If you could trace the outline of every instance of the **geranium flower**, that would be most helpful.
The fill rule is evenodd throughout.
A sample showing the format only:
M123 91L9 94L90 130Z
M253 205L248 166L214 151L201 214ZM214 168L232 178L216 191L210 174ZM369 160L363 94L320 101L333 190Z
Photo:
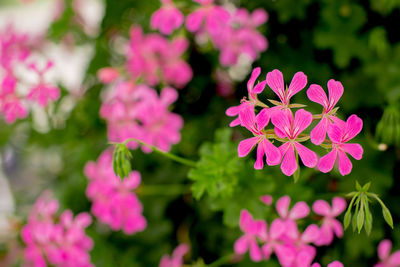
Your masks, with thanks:
M396 267L400 266L400 250L397 251L392 254L390 254L392 248L392 244L390 240L384 239L386 240L381 241L378 247L378 256L380 260L381 261L373 266L376 267Z
M152 29L158 29L162 33L166 35L170 35L173 31L179 28L182 24L184 20L184 17L181 11L173 4L172 0L159 0L162 4L161 8L154 12L151 18L150 24Z

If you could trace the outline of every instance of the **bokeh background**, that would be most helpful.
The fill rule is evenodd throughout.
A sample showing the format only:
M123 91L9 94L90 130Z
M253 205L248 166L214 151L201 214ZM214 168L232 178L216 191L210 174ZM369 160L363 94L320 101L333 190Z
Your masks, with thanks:
M87 231L96 243L90 255L95 266L156 266L160 258L179 243L188 242L192 247L187 259L201 259L208 263L233 251L233 243L240 234L237 224L240 210L246 207L258 216L271 217L257 197L269 192L276 198L288 193L295 200L311 203L318 198L331 198L354 190L356 179L362 184L371 181L371 191L379 194L392 213L395 225L393 230L385 224L378 203L370 204L374 219L372 233L368 237L364 231L358 234L349 229L345 233L344 238L336 241L332 246L318 249L317 259L323 264L339 259L347 266L372 266L377 260L376 252L379 241L385 238L392 239L395 248L400 249L399 146L400 142L400 0L260 0L226 1L248 9L264 8L269 13L269 21L260 30L268 39L269 47L253 65L262 67L262 75L276 68L280 69L288 80L296 71L303 71L308 77L308 84L316 83L326 88L327 81L332 78L343 83L345 90L340 102L339 114L344 118L355 113L364 120L364 128L358 139L365 151L363 159L355 163L351 175L343 177L336 171L324 174L308 169L302 171L300 181L295 184L275 167L268 167L259 172L254 170L249 159L239 160L236 156L237 140L249 135L240 129L228 130L230 119L224 114L227 108L237 104L246 94L246 83L251 69L246 65L239 71L232 94L224 97L217 93L214 73L218 60L217 52L196 46L192 37L187 57L194 74L192 81L181 91L173 110L185 119L181 142L173 147L172 152L194 160L199 159L200 155L210 155L208 164L214 164L221 169L207 176L191 172L188 179L188 168L155 154L145 154L139 150L133 151L133 168L141 172L143 184L152 185L153 191L138 192L148 223L146 231L130 236L110 231L108 227L95 222ZM78 12L70 1L65 1L63 9L58 9L59 1L41 0L34 1L0 0L0 28L12 23L17 29L30 33L45 34L50 41L47 53L56 57L57 67L54 76L61 80L62 96L49 117L45 114L36 113L26 120L10 125L1 122L0 137L2 174L0 180L0 257L6 266L19 266L18 256L22 248L17 234L34 200L45 189L51 189L64 208L72 209L74 213L90 210L90 204L85 194L87 179L83 172L84 165L98 156L107 147L106 124L99 116L101 92L104 86L97 81L96 74L100 68L121 62L121 56L115 49L122 38L126 38L133 24L141 25L145 32L150 32L149 21L151 14L160 7L158 0L85 0ZM279 266L276 262L253 263L246 259L234 266ZM296 103L308 103L304 89L295 99ZM306 108L317 113L320 107L312 103ZM266 93L266 97L274 97L271 91Z

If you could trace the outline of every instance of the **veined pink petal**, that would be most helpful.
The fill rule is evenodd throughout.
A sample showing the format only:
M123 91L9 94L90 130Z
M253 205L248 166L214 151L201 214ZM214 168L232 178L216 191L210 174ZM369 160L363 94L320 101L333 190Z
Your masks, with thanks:
M250 253L250 257L254 262L258 262L262 260L262 253L260 247L258 245L256 240L251 240L250 243L250 249L249 247Z
M305 87L307 83L307 76L302 72L297 72L293 77L288 89L287 97L287 101L288 100Z
M345 200L343 198L339 197L334 197L332 201L332 213L331 215L336 217L337 216L341 214L346 208L347 204Z
M363 149L361 145L354 143L344 143L346 144L342 144L341 147L344 151L351 155L351 156L357 160L360 160L362 157L363 153Z
M276 69L271 72L268 72L266 78L267 83L272 90L276 93L282 102L285 100L284 95L285 97L285 92L283 76L281 72L278 70Z
M341 262L337 261L335 261L327 265L327 267L344 267L344 266Z
M277 201L276 205L276 209L278 213L281 218L287 218L288 214L289 207L290 203L290 197L288 196L283 196Z
M328 124L327 132L329 139L334 143L339 143L341 142L342 130L335 124L330 124L329 126Z
M381 241L378 246L378 254L379 258L383 261L389 257L392 248L392 244L390 240L386 239L382 241Z
M264 108L257 114L256 119L257 126L258 130L261 130L265 128L269 122L270 117L268 109Z
M273 166L279 164L281 161L282 157L279 149L272 144L269 140L265 139L264 139L260 142L260 146L262 145L264 149L264 151L266 155L266 161L269 166Z
M356 115L352 115L347 119L346 124L346 128L344 132L344 136L342 137L342 141L345 142L349 141L350 140L356 136L357 134L361 132L363 125L363 123L361 119Z
M327 129L329 124L329 119L328 119L325 117L323 117L313 129L310 134L312 144L319 145L325 140L326 136Z
M252 106L246 106L248 105L242 107L239 113L239 117L242 125L248 129L248 130L253 132L254 133L255 118L255 114L254 109Z
M303 201L299 201L301 202L298 202L294 205L289 214L288 218L292 220L297 220L305 217L309 215L310 209L307 204Z
M252 94L259 94L264 90L266 85L266 81L265 80L261 82L256 85L252 91Z
M248 238L245 236L241 236L239 239L238 238L234 244L234 249L235 253L241 255L245 253L248 249L249 245L248 242Z
M400 251L397 251L393 253L389 258L388 262L389 266L399 266L400 264Z
M302 132L311 124L312 120L312 114L309 112L303 109L299 109L301 110L296 111L294 120L293 125L293 135L294 139L296 137Z
M272 124L288 137L290 136L291 123L290 118L286 112L279 110L280 111L277 110L271 114L271 120Z
M329 216L331 213L331 208L328 202L324 200L319 200L315 201L312 208L315 213L324 216Z
M240 157L244 157L249 154L249 153L253 148L259 141L259 137L251 137L240 142L238 146L238 156Z
M261 68L259 67L257 67L253 69L251 76L247 84L248 91L251 92L253 90L254 86L254 84L256 80L260 74L261 72Z
M282 155L284 155L283 158L281 165L281 169L284 174L288 176L291 176L297 169L298 168L293 145L289 144L287 147L286 153L283 152L281 148L282 148L288 143L284 143L286 144L281 145L279 149L280 149Z
M264 146L260 143L257 148L257 155L256 160L254 166L255 169L262 169L264 165L264 160L263 160L265 152L264 150Z
M350 160L346 154L345 152L339 150L338 152L339 166L339 172L340 172L342 176L348 175L351 171L352 169L352 164Z
M344 89L342 84L341 83L341 82L330 79L327 84L329 93L329 109L331 109L334 107L341 97L343 93Z
M310 168L312 168L316 166L318 161L317 154L303 145L297 142L294 143L294 144L299 155L304 165Z
M327 109L328 105L328 100L327 96L325 92L321 86L313 83L307 91L307 95L310 100L317 103L321 105L326 109Z

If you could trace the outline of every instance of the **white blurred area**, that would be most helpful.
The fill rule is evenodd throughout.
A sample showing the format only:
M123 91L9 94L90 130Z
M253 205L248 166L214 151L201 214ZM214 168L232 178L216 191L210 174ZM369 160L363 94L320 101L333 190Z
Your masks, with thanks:
M61 99L57 110L49 108L52 113L51 121L47 112L38 107L32 107L33 127L40 132L46 132L55 124L62 126L79 97L83 95L87 87L84 83L86 70L94 54L94 43L90 42L86 44L77 46L73 40L66 38L66 42L54 43L48 41L44 42L40 52L32 55L32 59L40 63L51 59L54 63L54 68L45 76L46 82L61 85L68 90L69 94ZM64 9L63 0L0 0L0 35L7 26L11 24L18 33L25 33L34 38L43 38L53 21L60 17ZM21 191L21 181L18 177L7 178L3 170L3 153L0 157L0 244L7 241L13 234L11 222L16 217L14 200L11 188ZM102 0L72 0L76 15L77 23L82 26L83 30L89 37L93 38L97 36L100 24L104 14L104 4ZM22 171L25 174L29 174L26 180L30 179L29 183L38 184L32 169L38 167L31 163L27 169ZM22 67L16 71L28 80L36 79ZM46 158L48 152L40 151L40 158ZM53 150L51 157L56 158ZM35 156L39 155L23 155L26 157ZM27 191L30 185L24 185ZM25 161L34 162L25 159Z

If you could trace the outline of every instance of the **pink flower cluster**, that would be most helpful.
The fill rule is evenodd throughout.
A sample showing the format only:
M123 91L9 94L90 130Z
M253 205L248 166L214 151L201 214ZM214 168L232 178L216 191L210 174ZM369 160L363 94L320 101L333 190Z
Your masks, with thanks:
M46 83L44 77L46 72L54 65L50 60L44 68L39 68L36 63L28 63L30 60L30 56L33 52L35 48L30 36L17 33L12 26L8 26L7 28L0 32L0 112L8 124L14 123L18 119L22 119L28 116L29 112L28 106L28 102L37 102L41 107L46 107L50 101L54 101L58 99L60 94L58 87ZM24 67L26 71L30 71L36 74L38 81L34 84L29 84L16 74L16 68L20 68ZM28 87L28 93L23 93L18 90L19 86Z
M129 138L136 138L148 144L153 145L164 151L169 151L172 144L177 144L180 140L180 131L183 126L183 119L178 115L169 111L169 107L178 97L177 91L169 87L162 89L160 97L154 89L142 84L137 86L130 82L118 82L112 89L111 93L103 103L100 112L101 117L108 121L108 139L115 142L122 142ZM132 141L127 144L132 149L137 148L138 144ZM152 151L147 147L142 145L142 150L146 152Z
M392 244L391 241L386 239L386 240L381 241L378 247L378 256L380 260L381 261L373 266L376 267L399 267L400 265L400 250L397 251L392 254L390 254L392 248Z
M181 244L177 247L176 247L171 256L167 255L164 255L161 259L160 264L159 262L159 267L181 267L183 264L183 257L189 250L189 245L185 244Z
M91 224L91 218L89 214L85 213L81 213L74 217L72 212L69 210L64 211L59 217L56 214L59 205L57 201L51 198L49 194L44 193L36 202L30 213L27 224L21 229L21 236L26 246L24 254L26 266L41 267L51 266L64 267L76 266L79 267L88 267L92 266L89 253L93 246L93 242L85 233L84 229Z
M317 252L316 246L328 245L332 243L334 235L341 238L343 235L343 228L340 222L336 218L346 209L346 203L344 199L336 197L332 200L332 207L324 200L317 200L313 206L313 211L317 214L323 216L322 224L319 228L316 224L309 224L302 232L299 229L297 221L308 216L310 211L309 206L304 202L295 203L291 209L289 208L290 204L290 196L284 196L277 201L276 208L279 217L273 220L269 226L264 220L255 220L247 210L242 210L239 225L244 234L234 243L234 250L236 254L242 255L249 251L250 257L253 261L258 262L262 260L269 260L274 253L282 266L299 267L319 266L319 264L312 264ZM261 197L263 202L271 203L271 197ZM330 267L337 266L344 266L337 262L329 264Z
M132 171L128 177L122 180L114 174L112 163L112 151L106 150L101 154L96 162L90 162L85 165L85 175L89 178L89 183L86 190L86 194L89 199L93 201L91 210L92 214L98 218L100 222L110 225L111 229L115 231L120 230L127 234L133 234L142 231L146 228L146 219L142 216L143 209L142 205L134 192L141 182L140 174L136 171Z
M254 136L240 142L238 149L238 157L244 157L257 145L257 159L254 166L257 169L262 169L264 165L264 154L266 159L266 163L271 166L281 164L281 171L288 176L293 175L298 168L298 155L305 166L312 168L317 166L320 171L325 173L331 171L337 161L341 175L348 175L352 169L352 164L347 154L358 160L362 159L363 150L360 144L349 143L361 130L363 125L362 121L357 115L351 115L345 122L336 116L336 105L343 93L343 87L341 83L332 79L328 81L329 99L320 85L312 84L306 92L310 100L323 106L322 113L314 115L301 108L294 113L293 109L303 107L304 105L289 103L292 97L306 87L307 81L306 75L300 71L295 74L289 86L285 87L282 73L277 69L267 74L266 79L254 85L261 72L261 68L255 68L247 85L248 93L248 100L243 100L240 105L227 109L226 114L233 117L238 116L231 122L230 127L240 125L248 129ZM262 93L267 84L278 97L279 101L269 100L274 106L269 106L258 99L258 94ZM301 143L309 140L314 144L330 150L330 152L319 159L316 153ZM309 134L303 133L314 121L319 121ZM278 141L282 143L278 148L272 143ZM270 121L272 128L267 129ZM258 107L259 113L255 114Z
M192 70L189 64L182 59L182 55L186 50L188 46L188 41L184 38L176 38L171 41L158 34L150 34L144 35L141 28L138 25L131 28L130 39L126 55L127 60L126 65L126 69L132 77L134 79L142 78L149 86L154 86L160 83L171 85L178 88L184 87L192 78Z
M267 40L263 35L258 32L257 27L266 23L268 16L266 12L262 9L255 10L250 14L245 8L239 8L232 12L221 6L216 5L213 0L195 0L202 5L187 16L186 22L186 26L189 31L201 36L208 35L214 45L220 52L219 60L222 66L234 66L238 61L239 56L246 55L251 61L255 61L260 53L266 50L268 46Z

